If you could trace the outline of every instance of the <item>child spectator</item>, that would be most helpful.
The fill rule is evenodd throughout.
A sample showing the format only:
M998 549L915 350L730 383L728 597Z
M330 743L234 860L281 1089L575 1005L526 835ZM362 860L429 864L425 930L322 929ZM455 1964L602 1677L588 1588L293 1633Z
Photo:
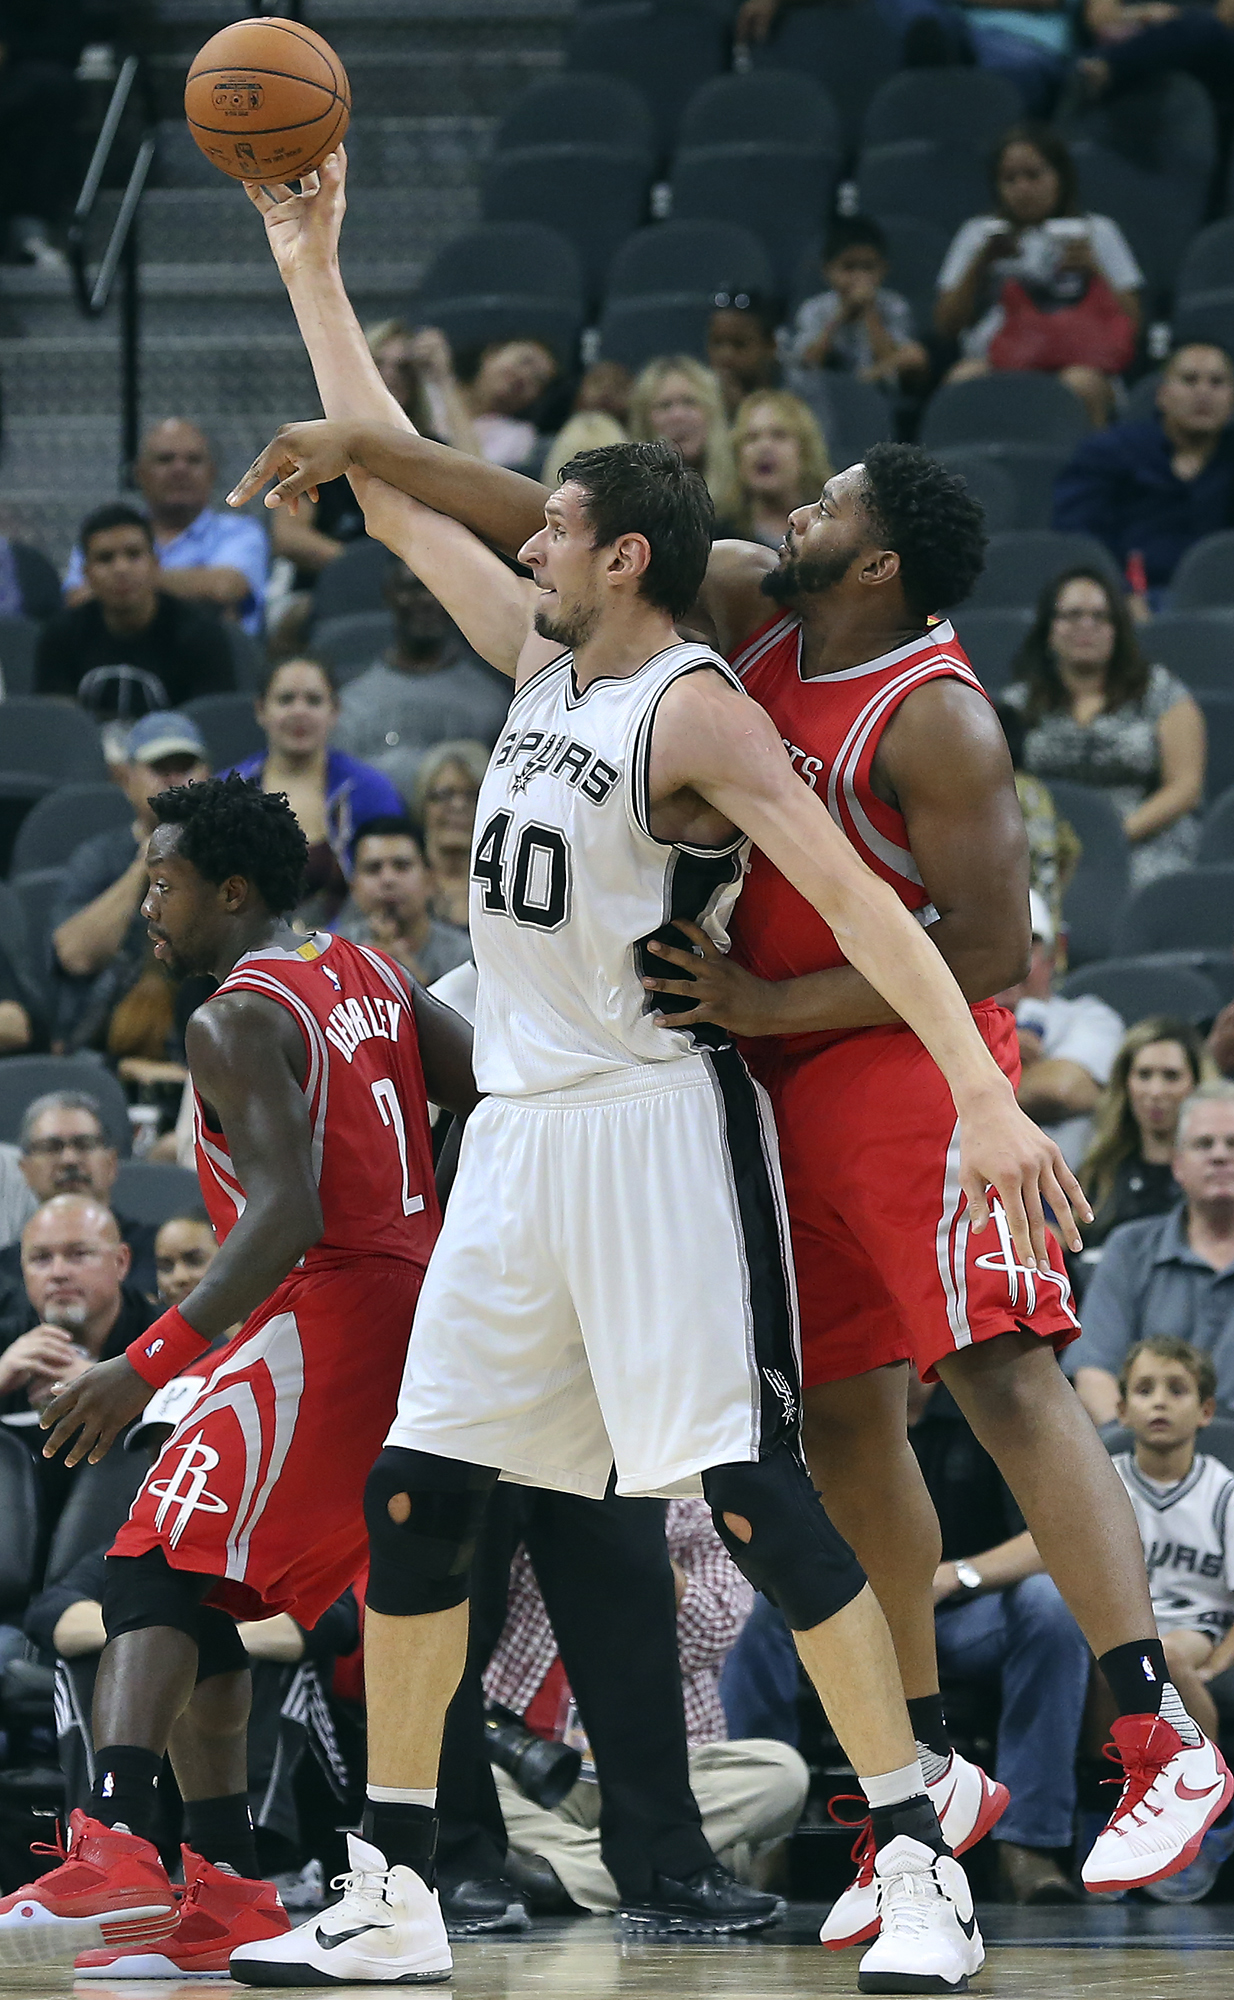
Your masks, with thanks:
M761 389L775 389L781 382L776 338L777 318L773 307L757 293L716 293L708 329L708 364L719 382L728 416L734 419L744 399Z
M1193 1720L1217 1736L1220 1707L1234 1707L1234 1524L1229 1519L1234 1474L1224 1463L1197 1450L1197 1435L1211 1423L1215 1412L1216 1373L1211 1358L1176 1337L1153 1336L1134 1346L1119 1375L1119 1417L1133 1435L1133 1450L1117 1455L1114 1462L1131 1498L1143 1541L1156 1620L1175 1686ZM1205 1836L1195 1861L1166 1881L1149 1885L1146 1893L1161 1901L1195 1902L1212 1887L1220 1867L1234 1850L1234 1810L1228 1809Z
M814 372L826 368L855 374L892 392L922 387L928 371L928 354L916 337L911 307L903 296L885 285L890 266L886 234L876 220L859 215L834 221L827 239L821 271L828 289L808 299L798 308L787 355L790 386L808 397Z

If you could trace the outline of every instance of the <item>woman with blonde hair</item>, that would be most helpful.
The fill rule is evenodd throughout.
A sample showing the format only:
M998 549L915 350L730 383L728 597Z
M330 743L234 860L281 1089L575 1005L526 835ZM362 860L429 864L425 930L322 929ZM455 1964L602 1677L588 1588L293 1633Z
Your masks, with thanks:
M677 446L686 462L703 476L709 489L718 518L731 519L738 498L732 446L719 380L712 371L690 356L681 354L652 360L637 377L631 402L628 428L631 439L651 441L661 438Z
M430 916L465 929L469 923L470 867L471 847L479 788L489 762L489 750L476 739L449 739L438 744L420 762L411 803L413 815L422 829L424 854L435 881L429 908Z
M732 434L738 485L738 501L731 520L731 531L736 537L778 548L785 534L789 514L804 503L817 501L833 469L818 421L802 399L784 390L753 391L738 407Z
M1085 1250L1096 1248L1119 1224L1160 1214L1172 1207L1179 1195L1171 1170L1178 1113L1183 1100L1201 1083L1217 1074L1198 1031L1187 1022L1166 1016L1151 1016L1135 1024L1126 1034L1096 1112L1093 1137L1078 1175L1095 1212L1095 1222L1084 1230Z

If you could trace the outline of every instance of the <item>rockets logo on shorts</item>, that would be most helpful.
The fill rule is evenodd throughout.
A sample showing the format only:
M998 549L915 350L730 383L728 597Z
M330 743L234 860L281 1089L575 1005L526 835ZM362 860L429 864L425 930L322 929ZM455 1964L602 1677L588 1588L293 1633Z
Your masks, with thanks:
M154 1522L155 1532L160 1532L173 1507L177 1510L168 1535L170 1547L176 1547L194 1511L219 1514L228 1512L229 1502L207 1490L207 1477L219 1464L220 1452L203 1442L203 1434L200 1430L194 1439L168 1448L172 1454L179 1453L180 1463L174 1474L166 1478L147 1482L147 1490L161 1498Z

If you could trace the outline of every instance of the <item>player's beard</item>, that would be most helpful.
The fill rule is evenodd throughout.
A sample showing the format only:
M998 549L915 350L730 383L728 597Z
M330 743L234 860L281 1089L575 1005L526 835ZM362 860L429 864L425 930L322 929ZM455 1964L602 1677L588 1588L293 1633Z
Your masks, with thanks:
M592 637L599 618L599 608L577 605L568 611L563 608L555 617L545 610L537 610L534 620L535 631L542 637L576 652Z
M852 552L837 552L831 556L810 558L795 557L781 563L762 577L760 591L778 604L794 604L804 597L824 595L836 586L847 573L854 559Z

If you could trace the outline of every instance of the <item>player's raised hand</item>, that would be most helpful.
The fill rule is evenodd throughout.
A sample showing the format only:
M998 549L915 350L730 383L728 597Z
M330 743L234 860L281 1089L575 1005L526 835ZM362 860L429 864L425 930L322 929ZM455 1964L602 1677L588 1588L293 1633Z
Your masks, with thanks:
M287 504L294 515L302 494L317 502L319 486L344 475L353 462L348 443L349 425L339 422L312 420L282 427L226 498L229 506L242 507L271 480L278 482L264 498L267 509Z
M52 1433L43 1447L43 1457L52 1459L66 1444L65 1465L71 1468L87 1458L91 1464L100 1461L122 1430L144 1409L154 1391L122 1354L87 1368L76 1380L53 1395L40 1414L40 1427Z
M974 1233L980 1233L990 1221L990 1190L997 1195L1005 1212L1016 1256L1027 1270L1048 1267L1049 1257L1044 1207L1050 1207L1064 1242L1075 1252L1083 1247L1076 1220L1092 1221L1092 1209L1056 1144L1027 1117L1009 1092L985 1106L979 1116L961 1117L960 1183L967 1200L969 1222Z
M268 241L281 276L287 284L306 272L331 268L337 257L339 238L345 210L346 152L341 145L316 171L302 178L298 190L287 184L266 185L248 181L242 183L249 198L264 219Z

